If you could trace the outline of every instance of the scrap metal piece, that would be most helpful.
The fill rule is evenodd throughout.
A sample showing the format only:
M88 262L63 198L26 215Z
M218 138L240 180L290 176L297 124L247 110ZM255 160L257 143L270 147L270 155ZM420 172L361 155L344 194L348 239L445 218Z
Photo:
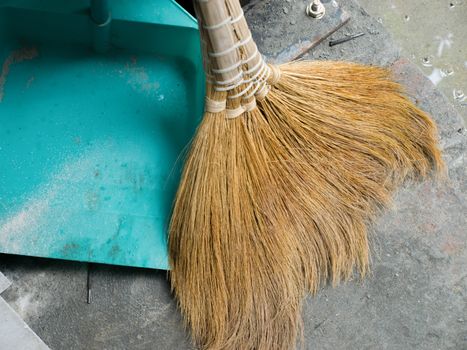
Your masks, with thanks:
M366 34L364 32L360 32L360 33L355 34L347 37L335 40L331 40L329 43L329 46L333 46L347 42L354 39L362 36Z
M309 16L313 18L320 19L325 15L326 10L324 6L321 2L320 0L312 0L310 4L306 7L306 14Z
M288 6L288 14L283 13L284 0L271 0L267 2L263 1L252 2L245 10L245 16L248 22L252 24L250 28L255 41L269 63L278 64L295 60L300 58L305 55L312 49L331 35L349 21L350 15L340 7L336 1L332 0L321 0L321 2L326 9L326 15L320 21L312 21L305 13L304 8L309 4L310 0L295 0L294 5ZM270 16L271 13L275 13L275 16Z
M86 283L87 291L87 301L86 299L87 304L90 304L91 302L91 280L90 276L91 272L91 265L89 262L87 265L87 279Z

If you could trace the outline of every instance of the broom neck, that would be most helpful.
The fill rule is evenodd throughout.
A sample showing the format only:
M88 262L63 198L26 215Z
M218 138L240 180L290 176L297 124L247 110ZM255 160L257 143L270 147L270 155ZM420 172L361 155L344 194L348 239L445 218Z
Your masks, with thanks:
M198 21L202 44L203 58L208 85L218 92L224 92L227 100L239 100L240 105L246 105L252 108L255 97L262 98L267 94L269 87L267 80L271 75L271 70L265 63L254 41L238 0L195 0L195 9ZM241 113L238 107L236 113Z
M237 41L230 25L230 16L225 5L224 0L214 0L202 1L196 0L195 2L199 28L203 44L203 58L205 65L210 69L206 72L211 75L218 84L227 86L238 81L242 74L241 67L237 64L240 60L239 52L234 48Z

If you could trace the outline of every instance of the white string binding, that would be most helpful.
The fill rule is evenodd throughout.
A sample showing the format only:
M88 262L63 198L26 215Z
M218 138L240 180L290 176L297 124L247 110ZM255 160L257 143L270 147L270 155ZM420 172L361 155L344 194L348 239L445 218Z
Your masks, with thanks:
M239 78L242 82L243 73L241 70L237 75L230 79L222 81L217 81L216 83L220 85L228 85L237 82L237 81Z
M213 100L206 96L205 99L205 111L211 113L219 113L225 110L226 108L226 100L221 101Z
M242 71L233 78L226 81L219 81L215 80L215 75L205 72L208 78L214 79L214 81L210 80L208 82L212 83L214 82L219 85L227 85L231 83L245 74L250 74L256 70L257 70L253 76L248 79L241 79L235 84L231 86L232 89L238 86L242 83L249 83L255 81L260 74L261 74L260 80L264 78L264 70L270 67L264 68L267 66L262 58L255 66L245 71ZM220 69L218 70L211 68L211 71L218 74L227 72L232 69L229 67L225 69ZM240 67L244 63L241 61L236 64L236 68ZM226 90L217 90L220 91L228 91ZM247 59L246 61L250 61Z
M240 14L236 17L230 20L232 21L229 23L234 24L240 21L244 15L243 9L239 9L241 10Z
M232 119L236 118L244 113L245 109L240 104L240 106L234 109L226 109L226 118L231 119Z
M235 99L242 96L243 95L255 84L252 82L250 82L248 86L238 93L236 94L227 96L228 99Z
M234 89L244 83L243 78L236 83L232 85L226 86L226 87L215 85L214 88L217 91L223 92L224 91L229 91ZM216 84L218 84L217 80L215 83Z
M246 38L238 42L233 46L223 51L219 52L208 52L208 55L211 57L215 57L215 58L223 56L230 53L235 50L242 46L246 45L248 42L252 40L252 38L251 34Z
M275 85L280 79L282 74L280 68L276 66L272 65L268 65L268 66L270 69L270 75L268 78L268 79L272 85Z
M255 84L256 83L260 83L266 81L268 73L267 65L266 65L263 60L263 65L255 74L255 75L250 78L245 80L244 78L243 83L249 82L249 85L243 89L243 90L236 94L228 96L227 98L232 99L234 99L242 96L252 88ZM251 94L250 97L252 96Z
M253 97L257 92L258 90L259 89L261 88L260 92L261 91L263 90L265 85L267 85L267 81L265 80L261 80L263 81L258 81L258 83L255 88L254 88L252 92L251 92L243 98L246 99ZM269 73L269 69L271 69L266 65L264 66L268 69L265 71Z
M234 24L240 21L244 15L244 13L242 9L241 12L238 16L234 18L230 17L230 16L223 21L217 24L209 25L202 25L203 28L207 30L214 30L219 28L227 24Z
M207 30L212 30L217 29L227 24L230 24L233 18L229 17L227 18L221 22L217 24L209 25L202 25L203 28Z
M244 60L241 60L235 64L231 66L221 69L210 69L215 73L225 73L235 69L242 65L246 64L253 59L256 58L259 52L256 46L255 45L255 50L252 55Z
M269 85L265 82L263 82L261 88L256 92L255 97L260 100L264 99L269 92L270 90L270 85Z
M243 61L240 60L240 61L233 65L229 67L221 69L219 69L211 68L212 72L219 74L226 73L230 71L234 70L238 68L242 65L243 65Z
M229 91L234 89L244 83L249 83L248 86L238 93L234 95L228 96L229 99L234 99L239 97L245 94L255 83L259 83L252 92L244 97L247 98L252 97L256 92L261 85L261 91L263 91L267 80L271 75L276 75L274 71L265 62L262 58L255 66L245 71L241 71L233 78L226 81L217 81L213 75L206 73L207 78L213 78L215 80L207 79L207 82L215 84L214 89L217 91ZM248 79L241 78L244 74L250 73L256 70L257 69L256 73ZM231 85L227 85L233 82L236 78L240 78L237 82ZM227 86L221 86L226 84Z
M261 59L255 66L245 71L244 70L244 74L248 74L248 75L256 71L256 72L253 76L246 80L244 81L247 82L254 81L258 76L264 68L265 65L264 60Z
M244 104L243 107L246 113L247 112L252 111L256 106L256 99L252 99L252 100Z
M224 81L217 81L215 74L223 74L237 69L255 59L259 53L255 44L255 50L252 55L228 67L220 68L209 68L210 73L206 72L206 81L214 84L215 91L229 91L234 89L242 84L249 83L243 90L226 98L233 99L244 96L242 100L249 99L255 95L259 98L264 98L268 92L270 88L267 82L268 78L272 80L273 83L277 81L280 76L280 70L269 67L262 58L253 66L244 71L242 70L232 78ZM225 109L225 102L214 101L206 99L206 110L215 111L226 110L227 118L231 119L237 117L246 111L250 111L256 107L256 98L248 102L244 105L233 109ZM236 43L232 47L220 52L207 52L208 57L217 58L228 54L242 46L247 44L253 39L250 32L248 37ZM205 30L214 30L230 23L232 25L240 21L244 18L244 13L242 8L240 14L234 18L230 16L221 22L213 25L201 25ZM196 0L199 2L207 3L211 0ZM249 78L244 80L243 76L254 74ZM207 49L206 41L202 40L203 43ZM254 87L252 91L249 90Z

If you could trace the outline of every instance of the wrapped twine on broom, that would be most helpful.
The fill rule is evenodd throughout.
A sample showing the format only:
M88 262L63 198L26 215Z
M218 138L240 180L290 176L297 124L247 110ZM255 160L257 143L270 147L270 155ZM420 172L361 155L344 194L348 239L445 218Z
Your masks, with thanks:
M400 85L392 81L386 69L343 62L292 62L277 66L266 64L253 41L238 0L197 0L195 4L201 36L207 82L205 113L191 146L176 198L169 232L170 274L172 286L195 344L203 349L291 349L296 345L301 331L301 308L305 293L317 291L321 283L349 278L355 268L363 276L368 269L369 257L367 226L390 201L391 193L406 179L418 179L443 171L443 163L436 142L436 129L429 117L406 98Z

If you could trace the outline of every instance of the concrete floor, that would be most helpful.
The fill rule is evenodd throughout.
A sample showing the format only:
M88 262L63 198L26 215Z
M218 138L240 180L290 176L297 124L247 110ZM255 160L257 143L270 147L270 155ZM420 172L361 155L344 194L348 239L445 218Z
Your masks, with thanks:
M438 123L443 153L449 168L449 180L442 184L408 184L396 195L393 209L385 214L372 229L373 262L371 275L362 282L355 280L335 288L324 288L315 298L308 298L304 312L306 349L391 349L444 349L459 350L467 348L467 289L466 204L467 194L466 171L467 133L461 117L450 101L426 79L421 71L407 60L400 57L400 50L384 27L354 1L341 1L344 7L352 16L351 22L332 37L339 38L347 34L363 31L368 35L331 48L326 40L306 57L312 59L338 59L390 66L398 80L405 84L409 93ZM191 349L174 301L170 294L165 272L108 266L95 266L91 272L92 304L86 304L86 265L77 263L0 255L0 269L14 284L1 295L26 321L37 334L54 350L69 349ZM267 32L269 45L261 47L266 55L291 42L290 36L299 37L282 7L303 7L307 2L297 1L270 0L250 3L246 15L255 33ZM279 18L281 25L268 29L264 19L272 16Z
M378 19L392 35L395 40L402 48L402 54L416 64L448 98L467 122L467 1L463 0L414 0L410 1L404 0L359 0L360 4L373 16Z

